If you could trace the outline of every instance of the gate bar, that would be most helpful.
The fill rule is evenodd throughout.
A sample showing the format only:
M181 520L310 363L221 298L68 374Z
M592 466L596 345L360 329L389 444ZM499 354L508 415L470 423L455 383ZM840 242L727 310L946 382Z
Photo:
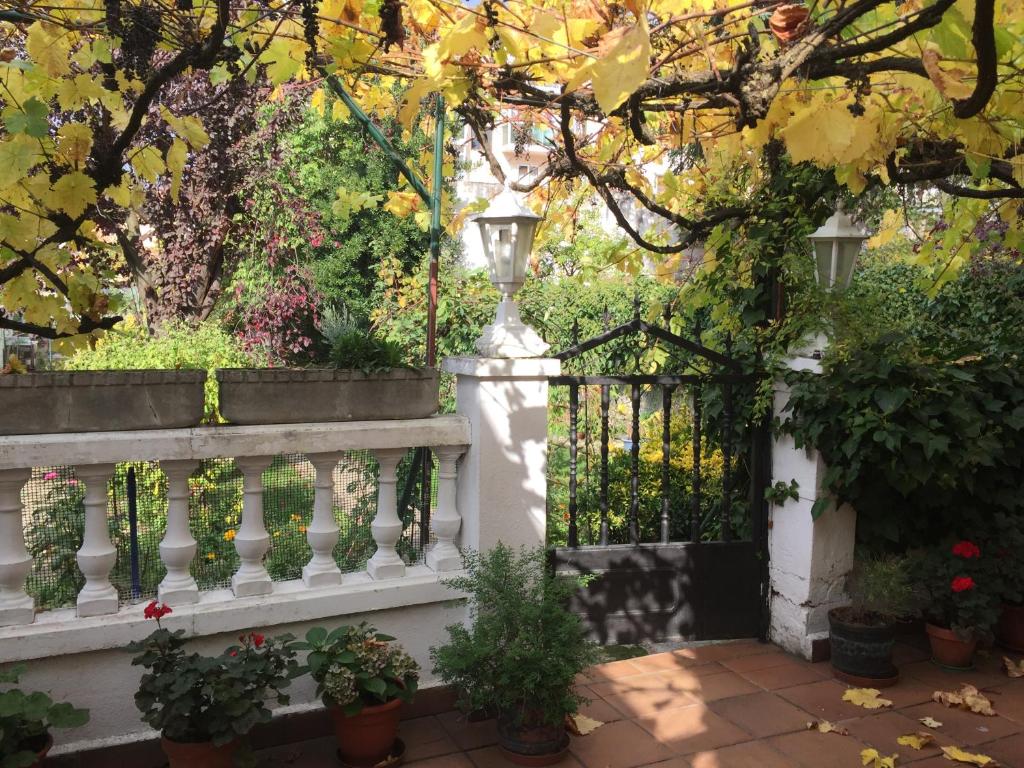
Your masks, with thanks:
M661 542L665 544L669 543L670 533L670 479L671 429L671 415L673 386L667 385L662 387L663 426L662 437L662 467L661 486L662 498L661 521Z
M568 536L568 546L575 547L579 546L578 537L577 514L577 479L578 423L579 387L575 384L570 386L569 395L569 439L569 500L568 513L569 517Z
M608 491L609 481L608 465L609 461L609 420L610 388L609 384L601 384L601 454L600 458L601 464L599 505L600 511L600 531L599 540L601 546L607 546L609 542L609 521L608 517L609 507Z
M631 388L632 420L631 447L631 490L629 527L630 543L637 546L640 540L639 529L639 459L640 437L640 383L634 382Z

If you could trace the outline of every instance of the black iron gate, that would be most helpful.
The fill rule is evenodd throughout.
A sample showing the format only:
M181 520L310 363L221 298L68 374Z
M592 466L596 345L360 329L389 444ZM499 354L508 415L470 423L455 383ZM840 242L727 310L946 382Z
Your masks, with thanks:
M683 374L563 375L550 379L554 393L567 391L568 401L567 474L564 544L552 550L556 571L593 576L572 607L583 616L593 638L605 643L629 643L683 638L699 640L765 636L767 627L767 515L764 494L768 476L768 423L753 416L747 398L752 398L754 376L743 373L740 363L701 344L699 329L691 341L640 319L639 312L632 320L557 355L564 361L582 361L589 352L626 337L639 337L681 353ZM549 492L549 519L559 520L558 511L550 509L555 494ZM621 427L626 433L620 449L613 433ZM585 454L581 473L580 444Z

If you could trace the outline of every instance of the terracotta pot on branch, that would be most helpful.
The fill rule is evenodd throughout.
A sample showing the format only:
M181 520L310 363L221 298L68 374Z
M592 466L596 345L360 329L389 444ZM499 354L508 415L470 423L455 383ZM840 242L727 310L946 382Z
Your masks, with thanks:
M809 10L803 4L785 4L776 8L769 20L769 26L774 36L783 44L789 44L803 37L809 28Z

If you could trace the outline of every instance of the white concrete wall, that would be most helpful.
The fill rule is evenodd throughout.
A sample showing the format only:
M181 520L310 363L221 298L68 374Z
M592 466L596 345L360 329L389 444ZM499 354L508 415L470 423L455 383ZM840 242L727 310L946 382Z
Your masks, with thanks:
M856 513L848 504L836 509L834 503L814 521L811 510L816 500L824 495L822 483L827 468L817 451L797 448L790 436L777 436L772 449L772 483L798 481L800 498L773 505L771 511L772 526L769 533L771 600L770 640L795 653L810 659L814 643L828 637L828 610L844 603L846 579L853 567L856 523ZM785 418L784 409L789 397L789 388L779 381L775 393L775 413ZM798 357L790 362L795 369L820 371L820 364L815 359Z

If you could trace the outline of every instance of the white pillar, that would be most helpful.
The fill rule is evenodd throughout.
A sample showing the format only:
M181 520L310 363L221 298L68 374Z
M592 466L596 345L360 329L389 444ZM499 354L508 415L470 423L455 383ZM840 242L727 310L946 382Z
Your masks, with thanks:
M108 484L115 468L113 464L96 464L76 467L77 480L85 483L85 521L82 545L77 554L78 565L85 578L85 584L77 599L77 616L87 617L117 613L119 605L117 592L110 582L109 576L116 562L116 551L111 542L107 518L108 496Z
M771 595L771 638L773 642L805 658L822 658L828 635L828 609L845 603L845 584L854 562L856 514L848 504L835 509L834 503L814 521L811 511L816 499L827 494L821 489L827 468L816 450L797 449L791 436L778 435L773 442L771 483L798 481L800 499L772 505L771 514L772 525L769 535ZM779 381L775 388L775 413L784 419L788 414L784 410L789 398L789 387ZM794 357L788 362L793 369L821 372L820 362L814 358Z
M383 449L372 451L379 464L379 479L377 512L371 526L372 534L377 546L377 550L367 564L367 571L373 579L386 579L399 578L405 575L405 565L396 550L396 545L401 536L403 525L397 513L396 471L398 465L407 452L407 449Z
M470 420L472 441L460 463L457 481L458 508L462 518L460 546L476 550L487 550L500 541L512 547L535 547L545 542L546 500L548 377L560 374L560 361L552 359L530 358L449 358L444 361L443 370L457 375L457 412Z
M32 566L32 560L25 546L22 523L21 490L32 473L29 469L0 470L0 627L33 623L35 612L34 601L25 591L25 582Z
M342 455L342 452L315 453L308 456L316 471L314 503L312 519L307 529L307 538L312 554L311 560L303 569L302 576L304 584L309 588L341 584L342 574L334 558L334 552L339 536L339 528L336 522L333 511L334 484L333 473Z
M195 603L200 599L198 586L190 571L190 566L196 554L197 544L190 531L189 524L189 478L198 465L198 460L168 460L160 463L168 479L168 504L166 532L159 546L161 559L166 568L166 574L158 589L158 600L171 606Z
M462 567L462 556L454 541L463 523L457 507L456 464L459 457L465 452L465 448L460 446L441 446L433 449L438 458L438 501L436 510L430 521L431 530L436 535L436 544L426 553L426 565L437 572L457 570Z
M270 545L270 537L264 525L262 472L271 464L272 456L237 457L236 462L243 475L243 498L242 521L234 540L241 562L231 581L232 590L237 598L267 594L272 592L272 582L263 562Z

